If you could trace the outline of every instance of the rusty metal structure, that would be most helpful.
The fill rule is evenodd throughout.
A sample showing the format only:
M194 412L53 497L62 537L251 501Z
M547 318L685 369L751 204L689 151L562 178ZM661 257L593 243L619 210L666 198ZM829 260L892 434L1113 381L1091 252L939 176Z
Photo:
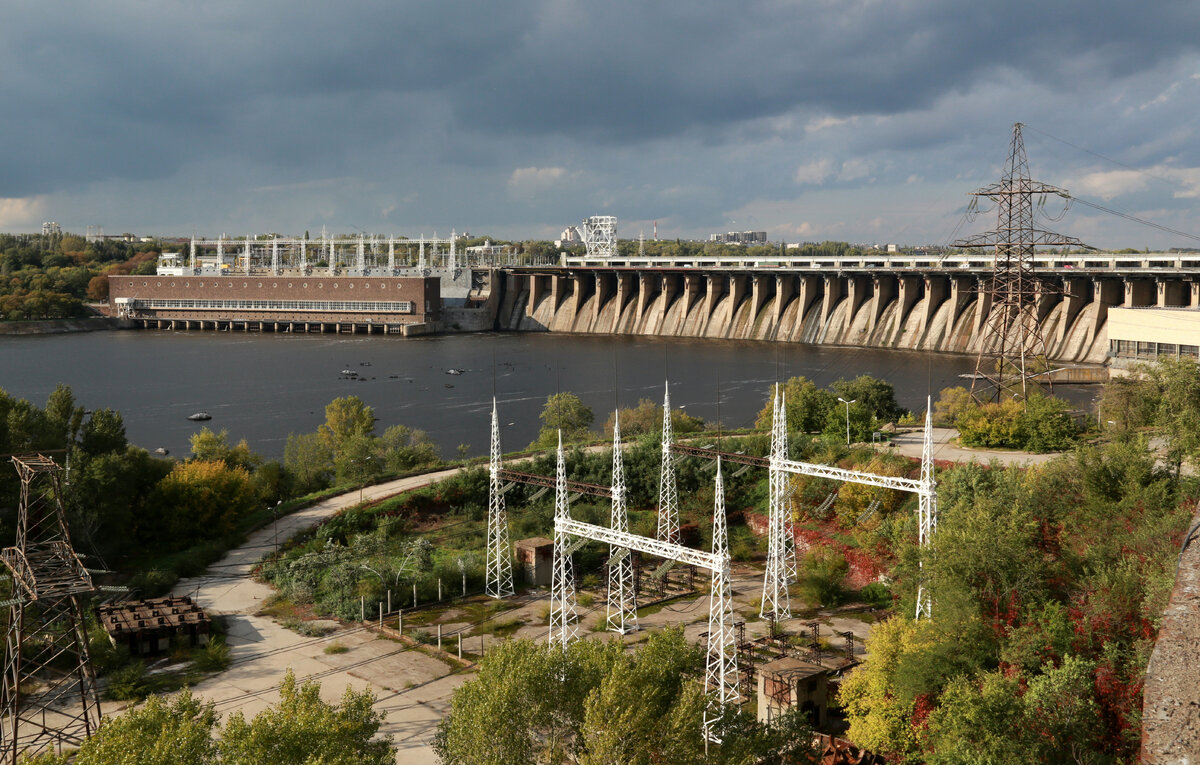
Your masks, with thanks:
M1029 178L1028 162L1021 133L1022 123L1015 123L1004 175L999 182L972 192L973 197L991 199L996 203L998 216L996 229L954 242L952 246L963 248L995 248L992 274L976 304L985 324L970 394L979 401L995 401L1018 393L1027 398L1029 381L1048 370L1046 343L1042 333L1038 301L1052 289L1035 273L1035 248L1049 246L1089 247L1075 238L1034 227L1034 196L1056 195L1069 200L1067 191Z
M11 458L21 482L15 546L0 550L0 557L11 580L11 597L5 604L9 610L0 687L0 763L15 765L21 755L32 756L64 745L78 746L95 731L102 717L97 686L89 655L86 624L79 597L97 591L90 575L71 545L62 500L63 471L53 460L40 454Z

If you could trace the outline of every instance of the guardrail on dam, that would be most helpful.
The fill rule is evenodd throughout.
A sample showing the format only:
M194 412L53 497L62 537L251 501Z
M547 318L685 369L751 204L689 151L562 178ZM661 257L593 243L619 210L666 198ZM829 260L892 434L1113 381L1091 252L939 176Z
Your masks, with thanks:
M497 328L506 330L648 335L777 341L977 354L991 300L984 290L990 272L982 262L949 267L936 263L896 265L839 263L837 269L822 272L817 264L751 268L735 265L698 267L570 266L530 269L505 269ZM1038 270L1045 283L1034 304L1052 360L1103 364L1109 349L1106 321L1109 306L1200 307L1200 281L1191 281L1200 270L1172 260L1149 270L1143 263L1068 266Z

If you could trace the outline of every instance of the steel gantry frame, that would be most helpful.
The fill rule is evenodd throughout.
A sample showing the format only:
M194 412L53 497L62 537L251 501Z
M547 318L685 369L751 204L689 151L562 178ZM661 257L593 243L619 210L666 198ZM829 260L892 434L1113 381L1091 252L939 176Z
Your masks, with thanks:
M777 383L773 396L772 427L770 447L768 495L768 550L760 611L761 619L771 615L777 621L791 618L789 588L796 575L794 532L788 500L788 474L778 466L787 462L786 408L784 398Z
M936 483L934 475L931 396L927 401L920 478L915 480L904 478L878 475L823 465L771 458L771 472L797 474L915 493L918 497L918 544L924 554L932 548L932 539L937 527L937 506ZM923 579L919 583L915 618L931 618L932 600L927 584Z
M21 481L15 546L0 551L0 557L12 581L12 591L4 651L3 675L0 679L0 762L15 765L21 756L33 756L63 745L79 746L99 725L101 713L98 689L89 654L85 619L78 597L97 591L90 575L72 548L62 501L62 469L53 460L40 454L11 458Z

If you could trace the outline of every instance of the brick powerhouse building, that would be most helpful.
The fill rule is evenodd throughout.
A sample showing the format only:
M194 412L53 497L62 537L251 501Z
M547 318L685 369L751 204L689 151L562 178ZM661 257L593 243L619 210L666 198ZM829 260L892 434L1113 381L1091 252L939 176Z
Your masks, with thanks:
M357 277L253 274L249 275L154 275L109 277L110 304L116 316L142 326L175 329L228 329L264 331L417 334L437 330L441 311L440 282L437 277Z

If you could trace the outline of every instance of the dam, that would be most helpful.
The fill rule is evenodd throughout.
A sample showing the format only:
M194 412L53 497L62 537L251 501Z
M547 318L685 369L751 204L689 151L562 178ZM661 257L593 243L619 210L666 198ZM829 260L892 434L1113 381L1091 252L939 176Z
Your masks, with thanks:
M556 267L502 269L492 284L502 292L495 328L500 330L668 336L786 342L978 354L991 304L986 288L991 271L991 258L985 255L951 256L941 260L896 253L814 260L790 258L750 261L704 259L631 258L601 263L581 258ZM1109 309L1148 308L1200 311L1200 254L1158 253L1127 255L1100 253L1057 255L1039 253L1036 265L1042 284L1032 308L1043 330L1049 358L1059 363L1104 364L1116 346L1108 331ZM1196 345L1176 344L1173 352L1196 355Z

